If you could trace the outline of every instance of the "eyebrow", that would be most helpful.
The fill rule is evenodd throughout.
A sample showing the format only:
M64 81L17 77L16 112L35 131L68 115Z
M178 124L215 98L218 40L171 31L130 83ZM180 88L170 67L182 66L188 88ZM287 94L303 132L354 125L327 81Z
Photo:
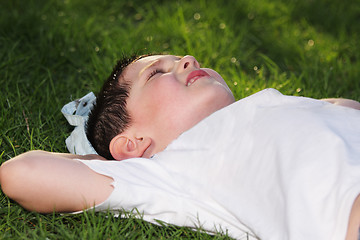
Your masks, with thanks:
M143 76L144 74L149 72L149 68L150 69L159 65L164 61L162 59L158 59L154 61L146 66L141 70L139 74L139 78L141 79L145 78ZM180 56L174 56L175 58L175 60L180 60L183 58Z
M161 61L161 59L158 59L154 61L146 66L141 70L139 74L140 78L143 78L143 75L148 72L148 70L159 65L160 65Z

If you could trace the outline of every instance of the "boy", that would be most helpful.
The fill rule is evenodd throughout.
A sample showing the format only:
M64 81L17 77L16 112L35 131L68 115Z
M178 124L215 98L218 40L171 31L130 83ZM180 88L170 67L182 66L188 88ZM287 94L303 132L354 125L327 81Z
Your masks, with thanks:
M208 231L223 229L236 238L243 238L245 232L249 232L250 238L275 239L356 239L360 221L360 201L357 197L360 192L360 112L353 109L334 106L325 102L306 98L284 96L274 90L265 90L235 103L233 96L222 78L213 70L201 69L195 58L188 56L181 58L173 56L148 56L123 65L124 73L115 70L115 80L129 85L128 92L124 91L125 108L128 112L123 128L108 139L109 153L102 153L99 147L94 146L99 153L121 161L85 161L78 158L100 158L96 156L78 156L34 151L16 157L2 165L0 172L1 185L4 192L27 209L42 212L75 212L97 205L95 210L138 209L148 221L160 220L178 225L195 226L199 223ZM358 108L360 104L352 100L330 100L338 104Z

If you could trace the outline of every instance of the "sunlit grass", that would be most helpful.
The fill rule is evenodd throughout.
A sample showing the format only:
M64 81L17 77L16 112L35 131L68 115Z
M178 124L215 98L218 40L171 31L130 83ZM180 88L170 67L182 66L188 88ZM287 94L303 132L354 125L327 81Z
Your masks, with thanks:
M139 1L69 0L27 1L14 0L0 2L0 161L3 162L18 154L33 149L42 149L50 151L66 151L64 141L71 130L60 112L62 105L91 91L97 91L119 57L124 53L167 53L181 55L190 54L195 56L203 66L215 69L224 77L238 100L264 88L273 87L286 94L318 98L329 97L345 97L360 100L360 83L359 42L360 26L357 22L360 6L356 1L306 0L296 1L274 0L251 0L225 1L219 7L219 1ZM207 235L184 228L160 227L135 219L117 219L108 214L90 213L72 216L35 214L24 210L1 193L0 198L0 238L19 239L45 239L154 238L212 238ZM213 238L227 238L220 235Z

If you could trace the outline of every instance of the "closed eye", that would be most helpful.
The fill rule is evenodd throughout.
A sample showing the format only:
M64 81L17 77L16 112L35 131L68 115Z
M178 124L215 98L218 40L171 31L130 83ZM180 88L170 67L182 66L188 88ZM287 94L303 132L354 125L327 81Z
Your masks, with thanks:
M149 80L155 75L159 73L163 73L165 72L160 69L156 69L154 70L149 74L148 79Z

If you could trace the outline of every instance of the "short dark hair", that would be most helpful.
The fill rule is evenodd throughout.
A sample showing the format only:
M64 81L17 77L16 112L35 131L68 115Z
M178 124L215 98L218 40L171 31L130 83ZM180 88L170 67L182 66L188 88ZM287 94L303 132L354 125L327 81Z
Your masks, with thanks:
M123 132L129 127L131 120L129 113L126 106L126 101L129 96L129 92L132 84L124 79L123 74L127 66L141 57L137 55L134 55L130 57L124 57L118 61L111 74L106 81L97 96L95 104L89 116L86 126L86 134L88 139L98 154L108 159L114 159L110 152L109 147L111 140L117 135Z

